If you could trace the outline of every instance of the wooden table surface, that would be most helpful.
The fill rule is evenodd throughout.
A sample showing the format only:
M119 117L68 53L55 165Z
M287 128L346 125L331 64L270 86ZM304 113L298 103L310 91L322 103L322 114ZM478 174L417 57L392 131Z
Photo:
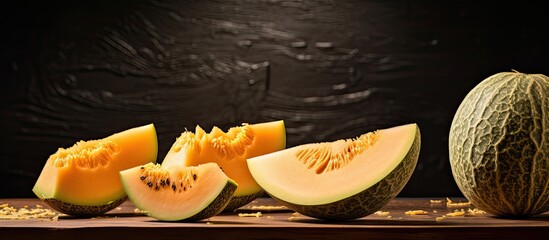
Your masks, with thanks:
M549 239L549 212L527 219L509 219L497 218L489 214L475 214L467 213L469 209L475 209L474 206L448 206L445 198L397 198L381 209L384 213L375 214L351 221L335 222L325 221L304 216L287 209L267 210L264 206L281 206L270 198L261 198L234 212L221 214L212 218L193 223L175 222L161 222L140 213L130 201L100 217L80 219L60 214L57 219L44 218L0 220L0 240L21 239L201 239L372 239L520 239ZM0 199L0 204L6 204L15 208L36 208L37 204L47 207L37 199ZM465 216L444 216L447 214L462 209L466 212ZM423 215L405 214L410 210L422 210L427 213ZM261 211L261 216L239 216L243 213L256 213ZM465 199L450 199L454 202L465 202ZM441 200L441 203L434 203L430 200Z

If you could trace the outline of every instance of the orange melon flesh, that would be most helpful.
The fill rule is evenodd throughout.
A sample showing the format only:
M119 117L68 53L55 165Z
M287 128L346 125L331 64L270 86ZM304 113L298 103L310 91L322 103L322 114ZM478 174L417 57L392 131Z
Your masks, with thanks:
M247 161L249 169L252 175L262 188L277 199L297 205L322 205L338 201L357 194L371 187L385 178L398 166L408 153L416 137L417 124L409 124L376 131L376 137L374 143L366 149L341 166L329 171L319 171L323 166L305 164L296 157L300 150L327 147L331 147L331 152L347 151L345 139L333 142L306 144L249 159Z
M56 199L74 205L85 205L89 206L104 205L117 200L126 196L119 177L119 171L150 162L156 162L157 153L158 149L156 131L153 123L120 132L102 139L85 142L81 141L71 148L67 149L60 148L57 153L49 157L32 191L41 199ZM98 146L107 146L108 150L102 149ZM59 159L64 157L64 163Z
M145 211L147 215L157 219L166 221L193 220L199 220L213 216L220 212L226 205L229 201L236 188L236 183L231 179L226 176L216 163L207 163L192 167L174 166L169 168L161 167L158 165L149 164L121 171L120 176L129 198L140 210ZM161 185L157 188L160 177L150 181L150 175L143 172L147 169L156 168L157 177L159 171L165 179L169 178L172 181L165 185ZM148 185L149 181L155 182L155 185ZM185 185L180 185L182 181ZM141 179L147 176L147 179Z
M210 133L206 133L203 129L197 126L195 132L191 138L194 139L183 144L176 142L161 164L166 167L175 165L194 166L209 162L214 162L218 164L229 177L239 184L234 196L242 196L259 193L263 190L255 181L247 168L246 159L284 149L286 144L285 129L284 122L280 120L276 121L253 124L234 127L224 132L215 126ZM220 154L218 150L214 147L213 141L222 141L225 140L235 142L241 141L239 145L234 147L238 150L227 150L228 154ZM252 131L245 136L242 127L249 127ZM181 135L191 134L187 132Z

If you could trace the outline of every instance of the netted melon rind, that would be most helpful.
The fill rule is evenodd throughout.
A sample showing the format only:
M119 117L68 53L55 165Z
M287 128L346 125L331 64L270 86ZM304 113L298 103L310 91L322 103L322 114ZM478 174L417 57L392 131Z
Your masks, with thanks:
M182 220L182 221L191 222L197 221L209 218L219 214L223 211L229 202L233 195L237 187L237 186L233 181L228 181L227 183L218 196L204 209L198 213L188 218Z
M461 191L468 200L478 208L495 215L505 217L523 217L541 214L549 210L549 158L549 77L539 74L524 74L513 72L496 73L482 81L469 92L457 110L450 129L449 140L450 162L454 178Z
M338 201L327 204L319 205L298 205L281 200L271 195L275 199L290 209L307 216L327 220L350 220L360 218L371 214L377 211L387 204L390 200L394 199L407 183L415 169L418 160L421 144L421 140L419 128L417 128L415 139L409 151L400 164L388 175L381 181L369 188L357 194Z
M256 193L240 196L233 196L232 198L228 204L223 211L226 212L234 211L235 210L251 202L259 197L263 196L265 193L263 190Z
M111 210L119 206L127 200L127 196L125 196L108 204L91 206L85 205L80 205L68 203L60 200L51 198L41 199L44 202L49 206L58 211L65 214L70 215L75 217L84 218L94 217L102 215Z

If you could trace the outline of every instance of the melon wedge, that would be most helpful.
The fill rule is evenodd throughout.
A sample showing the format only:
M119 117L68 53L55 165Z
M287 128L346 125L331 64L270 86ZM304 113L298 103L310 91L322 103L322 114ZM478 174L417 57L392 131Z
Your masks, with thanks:
M56 210L69 215L84 217L100 215L116 207L127 199L119 177L119 171L150 162L156 162L158 148L156 131L153 123L116 133L103 139L78 142L69 148L59 148L57 152L51 155L46 162L33 188L33 192L42 200Z
M316 218L332 220L346 220L358 218L374 213L386 204L400 192L411 176L417 163L420 149L420 132L417 124L407 124L364 134L354 139L300 145L280 151L248 159L247 161L250 172L259 185L270 195L291 209L302 214Z
M158 164L148 164L121 171L120 175L124 188L127 193L129 198L140 210L144 211L147 215L162 221L196 221L208 218L216 215L222 211L229 202L238 185L224 173L216 163L207 163L192 167L174 166L166 168Z
M226 133L215 126L208 134L199 126L197 126L194 133L190 131L185 131L177 139L162 162L163 167L178 166L194 166L205 163L214 162L218 164L229 177L238 183L238 187L231 201L227 206L225 210L230 211L242 206L250 202L264 193L262 189L251 176L247 167L246 159L284 149L286 144L285 126L283 120L252 124L246 124L230 128Z

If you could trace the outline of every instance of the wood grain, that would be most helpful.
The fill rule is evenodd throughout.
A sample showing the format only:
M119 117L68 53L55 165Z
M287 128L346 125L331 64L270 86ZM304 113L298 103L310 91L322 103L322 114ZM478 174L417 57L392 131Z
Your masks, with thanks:
M61 215L56 222L47 219L21 220L0 220L0 238L5 239L29 239L36 237L43 239L75 238L82 239L118 239L122 236L134 239L304 239L465 239L541 239L549 235L549 213L526 219L508 219L496 218L489 214L470 215L458 217L447 217L442 220L435 219L462 207L447 207L445 199L438 199L442 203L431 203L429 198L397 198L380 210L389 215L372 215L351 221L333 222L316 219L297 214L289 210L258 210L253 207L270 206L280 206L272 198L261 198L232 213L224 213L206 220L192 223L176 222L162 222L135 212L135 206L128 201L120 207L100 217L88 219L79 219ZM0 203L7 203L14 207L33 206L42 203L37 199L0 199ZM262 217L239 217L237 213L253 213L262 212ZM405 213L410 210L425 210L427 215L409 215ZM454 198L453 202L464 202L464 199ZM466 206L465 210L470 208L474 209L474 206Z

